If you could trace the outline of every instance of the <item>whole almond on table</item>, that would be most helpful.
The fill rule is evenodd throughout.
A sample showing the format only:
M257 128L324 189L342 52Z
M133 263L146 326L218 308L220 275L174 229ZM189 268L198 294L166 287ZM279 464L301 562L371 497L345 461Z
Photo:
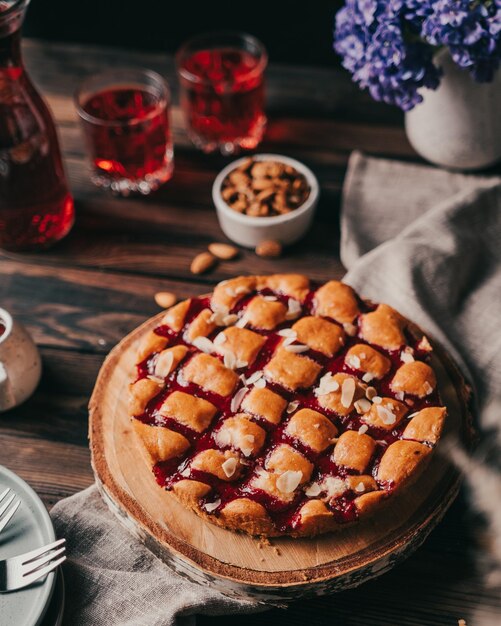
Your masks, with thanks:
M154 297L156 304L162 308L168 308L172 306L176 303L177 299L176 295L171 292L157 292Z
M231 260L237 257L239 252L235 246L229 244L223 243L211 243L208 247L210 253L211 253L216 257L222 260Z
M256 248L255 251L258 256L265 257L277 257L281 256L282 250L282 246L280 242L273 240L262 241Z
M217 261L215 256L214 256L209 252L203 252L194 257L191 263L190 269L193 274L201 274L206 272L213 268Z

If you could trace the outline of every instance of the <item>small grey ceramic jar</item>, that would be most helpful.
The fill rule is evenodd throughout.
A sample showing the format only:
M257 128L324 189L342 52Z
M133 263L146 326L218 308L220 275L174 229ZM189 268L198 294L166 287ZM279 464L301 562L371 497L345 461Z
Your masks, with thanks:
M39 352L32 338L22 324L17 321L5 310L0 308L0 413L17 406L26 400L35 390L39 382L41 374L41 361Z

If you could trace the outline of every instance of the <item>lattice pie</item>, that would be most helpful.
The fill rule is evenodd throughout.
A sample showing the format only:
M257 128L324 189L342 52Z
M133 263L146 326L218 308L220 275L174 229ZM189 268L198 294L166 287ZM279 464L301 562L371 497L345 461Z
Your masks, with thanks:
M333 531L370 514L391 495L409 485L423 469L442 432L446 411L439 398L435 373L430 364L431 344L413 324L387 305L366 303L348 286L335 280L319 286L301 275L243 276L219 284L210 297L192 298L170 308L158 325L144 336L139 348L136 380L130 385L130 411L136 433L146 447L158 484L173 493L184 504L215 524L253 534L304 536Z

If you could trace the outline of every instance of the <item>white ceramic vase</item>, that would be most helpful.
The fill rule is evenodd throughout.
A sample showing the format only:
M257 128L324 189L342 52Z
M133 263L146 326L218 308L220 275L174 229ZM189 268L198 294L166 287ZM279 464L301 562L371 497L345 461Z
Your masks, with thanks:
M499 70L491 83L478 83L473 79L468 71L460 68L455 64L447 51L442 49L437 55L434 62L444 70L438 90L422 89L424 101L405 114L405 125L408 138L415 150L428 161L447 168L463 170L481 169L489 166L501 159L501 72Z
M20 404L30 396L37 386L41 375L41 361L39 352L28 331L5 310L0 308L0 321L4 327L4 331L0 336L0 413Z

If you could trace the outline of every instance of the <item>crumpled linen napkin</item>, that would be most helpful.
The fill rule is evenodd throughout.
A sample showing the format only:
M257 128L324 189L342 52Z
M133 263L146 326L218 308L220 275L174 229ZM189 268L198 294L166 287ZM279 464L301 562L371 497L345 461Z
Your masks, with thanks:
M341 256L348 270L345 280L366 297L387 302L415 321L446 346L459 360L476 385L484 425L493 424L500 406L501 365L501 179L464 176L433 168L371 158L354 152L350 160L343 197ZM65 623L80 626L193 626L196 613L217 614L248 612L262 609L261 605L227 598L214 590L191 583L172 572L124 529L108 509L94 486L57 504L51 512L58 536L67 537L68 559L65 568L67 595Z

